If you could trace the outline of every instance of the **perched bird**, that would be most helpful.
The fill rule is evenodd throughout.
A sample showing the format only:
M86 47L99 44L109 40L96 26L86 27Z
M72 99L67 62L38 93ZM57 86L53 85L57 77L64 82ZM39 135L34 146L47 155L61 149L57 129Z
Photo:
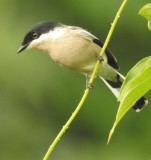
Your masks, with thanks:
M72 26L68 26L63 24L52 21L43 21L36 24L29 30L25 36L21 46L18 51L18 54L25 49L35 48L43 51L49 54L52 59L62 65L69 68L77 71L81 73L86 76L86 86L89 86L88 82L93 70L97 60L99 58L101 62L98 69L97 74L98 77L101 78L114 94L118 99L120 89L122 84L124 80L124 76L117 72L119 68L118 64L116 59L110 50L106 49L102 58L98 56L101 50L103 43L96 37L87 31L79 27ZM143 97L142 97L134 104L133 108L138 112L149 102Z

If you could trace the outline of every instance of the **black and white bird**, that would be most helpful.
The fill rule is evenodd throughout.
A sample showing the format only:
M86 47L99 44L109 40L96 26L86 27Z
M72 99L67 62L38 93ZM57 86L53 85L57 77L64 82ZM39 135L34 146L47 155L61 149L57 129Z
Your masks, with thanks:
M69 68L77 71L81 73L86 76L87 82L91 75L95 65L98 57L100 58L101 62L97 72L97 76L105 82L105 83L118 99L120 89L122 84L124 80L124 76L117 72L119 68L117 61L112 52L108 49L105 50L105 53L102 58L98 56L101 50L103 43L96 37L87 31L79 27L72 26L68 26L63 24L51 21L43 21L36 24L29 30L25 36L21 46L18 51L19 53L25 49L35 48L43 51L49 54L52 59L62 65ZM149 102L142 96L132 107L138 112Z

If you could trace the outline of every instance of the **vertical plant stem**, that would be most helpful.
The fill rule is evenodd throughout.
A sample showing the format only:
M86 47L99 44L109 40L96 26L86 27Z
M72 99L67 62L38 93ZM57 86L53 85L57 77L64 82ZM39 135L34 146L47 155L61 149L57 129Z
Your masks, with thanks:
M82 97L82 98L77 107L69 119L63 127L55 139L52 143L46 154L43 159L43 160L47 160L52 151L62 136L68 128L71 123L74 119L83 105L83 104L85 101L88 95L89 91L88 87L85 91L83 96ZM112 24L108 34L105 42L100 54L100 56L103 56L105 50L109 42L115 27L120 16L128 0L124 0L117 13ZM100 62L98 59L97 61L92 74L89 82L90 84L94 82L93 81L95 77L97 70L99 66Z
M86 89L82 98L76 109L73 113L69 119L66 123L64 127L63 125L63 127L57 136L48 150L48 151L45 156L43 160L47 160L52 151L60 139L64 133L68 128L71 123L78 113L82 106L89 92L89 89Z
M122 12L128 0L123 0L123 2L120 7L113 21L113 23L111 23L111 27L108 34L102 49L100 55L102 57L105 51L105 49L106 49L109 42L111 38L113 32L117 23L118 19L119 19ZM94 79L98 68L100 63L99 59L96 63L96 64L91 77L90 79L90 83L92 83Z

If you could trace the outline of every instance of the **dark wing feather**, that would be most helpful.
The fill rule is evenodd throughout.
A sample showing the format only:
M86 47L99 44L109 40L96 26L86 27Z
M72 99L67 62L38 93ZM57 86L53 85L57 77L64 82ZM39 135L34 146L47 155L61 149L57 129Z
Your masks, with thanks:
M108 60L108 64L114 68L115 69L119 69L119 67L117 63L117 61L115 57L111 51L107 48L106 48L105 52ZM99 40L97 39L93 39L93 42L98 45L102 48L103 47L103 43Z

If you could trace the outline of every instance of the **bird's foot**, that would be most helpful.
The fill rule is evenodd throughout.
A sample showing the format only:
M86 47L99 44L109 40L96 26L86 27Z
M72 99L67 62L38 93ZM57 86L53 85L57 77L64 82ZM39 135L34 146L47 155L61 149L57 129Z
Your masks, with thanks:
M100 60L98 61L103 62L104 61L103 57L98 54L97 53L97 58L96 56L97 60Z
M86 89L93 89L94 87L93 83L87 83L86 85Z
M89 82L90 78L87 74L86 77L86 89L93 89L94 86L93 83L91 83Z

